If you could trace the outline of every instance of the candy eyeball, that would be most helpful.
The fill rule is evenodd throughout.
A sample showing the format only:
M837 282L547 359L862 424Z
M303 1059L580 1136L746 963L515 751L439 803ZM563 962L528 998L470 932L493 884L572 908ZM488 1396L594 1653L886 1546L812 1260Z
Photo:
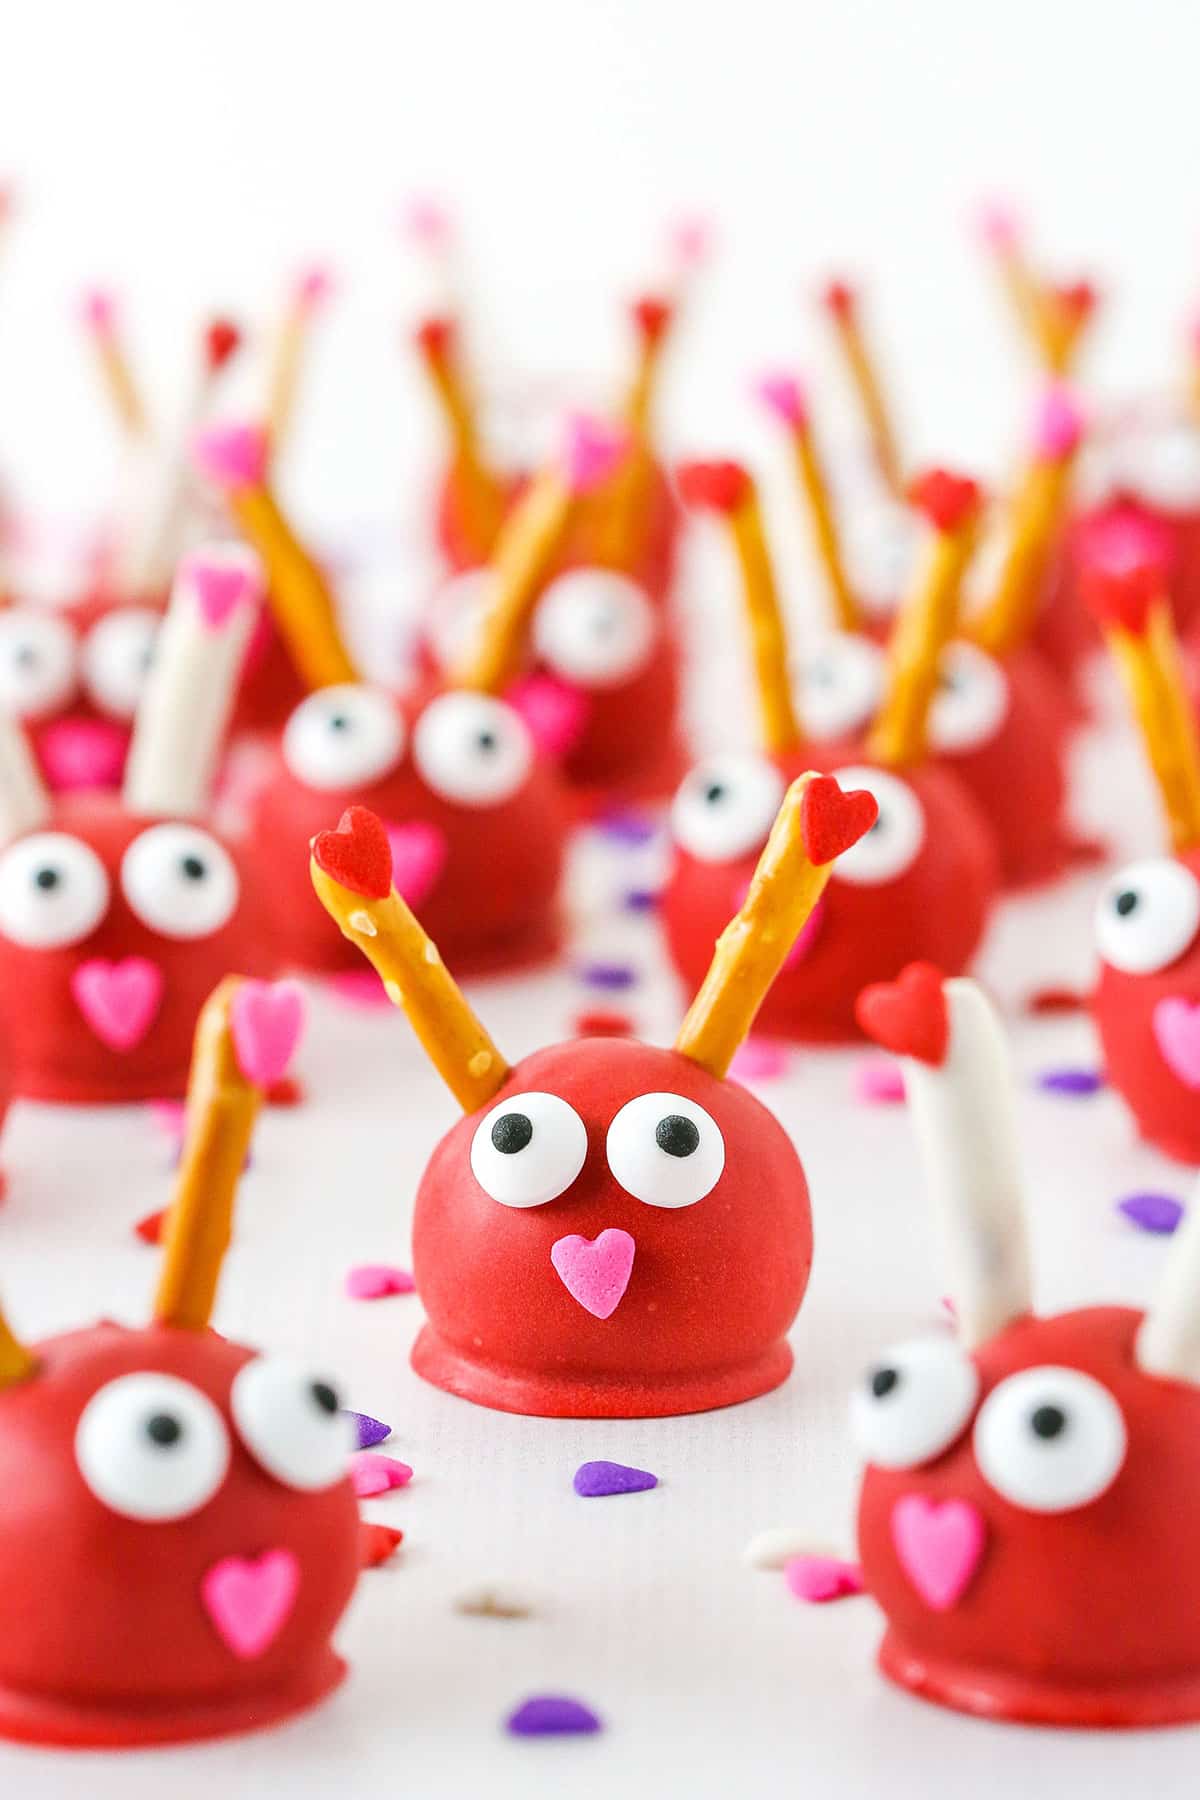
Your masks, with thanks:
M987 1397L976 1420L973 1441L976 1462L987 1483L1011 1504L1036 1513L1063 1513L1094 1501L1110 1487L1120 1471L1126 1455L1127 1433L1122 1409L1108 1389L1092 1377L1072 1368L1048 1365L1022 1371L1001 1382Z
M671 1209L694 1205L712 1191L721 1177L725 1163L725 1145L722 1133L708 1111L690 1099L671 1093L649 1093L636 1097L621 1108L610 1125L606 1142L607 1159L613 1176L626 1191L645 1204Z
M382 690L355 684L341 684L320 689L303 701L291 714L284 729L282 744L283 760L292 774L306 786L323 792L363 787L381 779L398 767L405 750L404 722L393 700Z
M879 810L875 824L851 848L839 856L832 879L858 886L880 886L903 876L915 864L924 843L926 831L924 810L913 788L900 777L873 767L857 766L837 769L837 779L844 792L863 789L875 796Z
M584 1166L588 1148L587 1131L581 1116L566 1101L550 1093L530 1092L508 1098L490 1111L477 1127L471 1144L470 1163L475 1179L490 1198L507 1207L524 1208L544 1205L570 1188Z
M654 611L642 587L627 577L605 569L579 568L560 576L548 586L538 605L533 622L533 643L538 656L559 678L586 688L615 687L632 679L645 665L653 648L657 627Z
M28 949L52 949L76 944L90 935L104 918L110 899L109 877L100 858L86 843L65 833L41 832L17 841L0 858L0 933L14 943Z
M890 1469L915 1468L941 1455L962 1435L974 1412L980 1389L978 1370L972 1360L950 1339L928 1339L905 1343L886 1353L868 1372L851 1398L851 1427L860 1453L871 1464Z
M676 842L690 855L703 862L731 862L760 848L765 842L785 793L785 782L780 772L766 759L748 754L729 754L712 758L689 772L678 790L671 809L671 826Z
M876 713L884 692L886 659L883 651L871 639L852 633L830 633L802 661L799 671L799 711L809 732L816 738L826 740L855 735L860 732Z
M489 695L454 691L438 696L425 707L413 730L413 757L418 773L429 788L446 800L468 807L488 807L512 798L525 785L534 763L535 749L527 726L512 707Z
M1009 708L1009 681L999 662L975 645L960 641L949 645L940 662L938 689L930 711L930 740L933 751L954 753L973 750L994 738L1003 724Z
M74 634L66 621L52 612L23 607L0 610L0 709L29 722L62 711L74 697L77 677L77 648Z
M477 632L490 598L494 579L491 569L481 567L460 572L443 583L434 599L428 630L428 640L438 667L444 672L454 669L469 656L474 646Z
M121 720L131 719L137 710L152 662L161 620L151 608L123 607L114 610L98 621L84 639L81 651L83 682L91 699L100 712Z
M75 1456L80 1473L93 1495L112 1512L140 1521L161 1522L185 1518L199 1511L221 1489L231 1456L228 1433L220 1411L206 1395L187 1381L164 1373L138 1372L114 1379L96 1393L83 1410L75 1433Z
M1096 906L1095 933L1100 955L1106 963L1125 974L1148 975L1166 968L1188 949L1200 928L1200 883L1184 865L1166 857L1146 859L1126 867L1109 881Z
M171 939L188 940L204 938L218 932L235 913L239 896L239 878L227 850L214 838L198 827L181 823L165 823L145 829L126 849L121 864L121 886L129 905L141 922L156 932Z
M233 1418L243 1442L264 1470L289 1488L313 1492L330 1487L345 1476L349 1456L357 1446L351 1420L342 1409L337 1389L326 1379L283 1357L259 1357L243 1366L234 1379L231 1398Z

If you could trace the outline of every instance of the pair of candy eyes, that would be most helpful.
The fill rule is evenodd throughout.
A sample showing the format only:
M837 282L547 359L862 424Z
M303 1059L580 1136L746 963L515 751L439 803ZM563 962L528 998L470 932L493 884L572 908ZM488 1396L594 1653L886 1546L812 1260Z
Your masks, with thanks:
M706 863L725 863L757 851L765 841L783 799L786 782L774 764L752 754L717 757L689 773L672 805L671 826L676 841L691 857ZM924 809L911 786L896 775L868 766L849 766L836 771L842 790L866 789L877 799L879 811L875 826L837 860L834 878L854 885L875 886L898 879L915 864L927 836Z
M861 1453L874 1466L894 1470L913 1469L937 1459L959 1439L974 1416L972 1447L976 1466L990 1487L1013 1505L1034 1513L1068 1512L1098 1499L1114 1482L1126 1457L1127 1431L1121 1407L1105 1385L1077 1369L1051 1364L1027 1368L1000 1381L979 1405L980 1377L974 1362L952 1343L934 1340L900 1346L873 1368L852 1398L852 1426Z
M175 1375L145 1371L120 1376L103 1386L84 1407L75 1432L75 1462L90 1492L112 1512L142 1522L180 1520L201 1510L222 1488L232 1456L231 1436L222 1412L201 1389ZM342 1480L355 1441L351 1421L341 1409L335 1388L283 1359L265 1358L246 1363L233 1380L229 1406L239 1438L263 1471L286 1487L302 1492L319 1492Z
M535 609L531 630L532 649L539 661L560 679L581 687L603 689L631 681L647 664L659 630L654 608L643 590L626 576L600 569L580 568L560 576L547 586ZM441 668L451 670L469 654L477 628L487 609L491 576L485 568L462 573L444 585L435 602L432 643Z
M80 680L98 710L122 720L133 717L151 664L160 616L148 608L119 608L101 618L81 640L67 621L49 610L40 613L24 607L0 613L0 706L20 718L32 721L64 710L74 697Z
M120 866L120 885L130 908L142 924L165 937L185 941L208 937L222 928L235 912L239 896L239 876L227 851L207 833L191 825L166 823L146 828L126 848ZM61 832L44 832L19 840L0 857L0 935L27 949L57 949L81 942L98 927L108 910L111 897L110 877L98 854L82 840Z
M799 672L799 707L807 732L817 740L831 740L857 734L874 718L886 687L886 654L871 638L839 632L828 637L822 647L802 663ZM994 738L1007 718L1010 696L1008 680L997 661L969 642L955 642L944 652L939 669L939 687L929 714L929 741L934 753L968 753Z
M1188 950L1200 929L1200 883L1185 865L1168 858L1151 858L1126 867L1109 882L1097 905L1095 920L1096 943L1104 961L1121 972L1133 975L1151 975L1168 967Z
M514 796L525 784L534 760L534 745L520 716L504 702L484 694L452 692L435 697L418 716L412 734L412 758L417 773L429 789L451 803L472 807L494 806ZM405 722L393 699L380 689L348 684L322 689L303 702L290 716L283 734L282 752L288 770L309 788L332 791L368 785L389 775L400 765L407 748Z
M606 1136L605 1151L609 1169L622 1188L642 1203L674 1210L698 1203L717 1185L725 1166L725 1143L718 1125L704 1108L684 1096L664 1092L641 1094L624 1105L613 1118ZM534 1091L508 1098L486 1115L474 1132L470 1154L471 1170L486 1195L508 1208L541 1207L566 1191L581 1173L588 1155L588 1131L578 1112L556 1094Z

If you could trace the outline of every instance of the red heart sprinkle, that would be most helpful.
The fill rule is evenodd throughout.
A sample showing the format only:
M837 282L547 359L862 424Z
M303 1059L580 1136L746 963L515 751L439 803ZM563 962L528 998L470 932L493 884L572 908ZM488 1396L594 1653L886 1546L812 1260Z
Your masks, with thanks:
M363 1520L360 1527L361 1567L374 1568L386 1562L396 1552L404 1537L404 1532L400 1528Z
M951 533L979 509L983 497L977 482L941 468L932 468L916 478L910 487L909 496L911 502L940 533Z
M843 322L849 321L853 316L857 301L856 290L848 283L841 279L830 281L823 291L822 300L827 311L836 319Z
M432 316L421 322L414 334L417 346L433 359L440 359L446 356L452 348L455 337L454 322L449 317Z
M939 1067L945 1060L949 1039L949 1024L941 970L929 963L917 962L907 966L895 982L870 985L857 996L856 1014L862 1030L887 1050Z
M652 345L657 343L663 336L671 323L674 310L669 302L660 296L644 295L634 301L631 310L634 323L643 340Z
M1168 557L1154 523L1131 512L1119 512L1096 524L1085 534L1079 557L1081 594L1088 608L1102 624L1117 625L1137 635L1145 631L1151 606L1166 595L1168 580Z
M685 505L730 513L737 509L748 497L752 490L751 478L743 465L732 461L685 462L677 467L677 479L680 493Z
M811 862L819 867L830 863L852 846L873 827L878 817L878 801L868 790L842 791L834 775L815 776L807 785L802 799L801 826L805 848Z
M219 317L212 320L207 329L205 339L206 356L209 367L214 372L220 369L241 345L241 334L237 326L229 319Z
M1080 280L1073 283L1058 286L1053 291L1057 306L1074 322L1083 323L1096 308L1099 296L1093 284L1086 280Z
M354 892L373 899L384 899L390 894L392 883L392 855L386 829L376 814L364 806L354 805L344 812L335 831L323 831L314 838L311 851L318 866L338 884Z

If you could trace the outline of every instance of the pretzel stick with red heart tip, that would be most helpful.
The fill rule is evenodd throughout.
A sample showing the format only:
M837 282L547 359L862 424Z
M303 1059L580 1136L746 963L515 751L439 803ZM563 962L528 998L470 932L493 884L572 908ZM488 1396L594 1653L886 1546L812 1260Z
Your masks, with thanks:
M272 459L278 457L292 427L303 369L309 350L314 320L330 294L332 282L329 270L315 265L301 273L292 286L274 341L267 382L266 418Z
M1183 670L1168 594L1167 570L1153 531L1124 521L1109 534L1092 537L1082 572L1083 597L1101 625L1142 737L1163 804L1173 846L1179 852L1200 846L1200 741Z
M377 888L386 880L387 892L361 892L345 885L331 869L342 873L337 841L363 831L382 841L381 854L386 851L386 836L377 817L359 806L345 815L337 832L322 832L313 840L310 873L316 895L344 936L357 947L377 971L392 1002L404 1010L427 1056L466 1114L472 1113L491 1099L506 1079L510 1068L446 968L437 949L406 904L391 885L389 853L387 873L370 884Z
M596 504L602 507L597 559L604 565L626 570L638 567L649 521L648 508L654 467L652 443L654 402L661 377L662 364L676 317L676 306L667 297L648 293L636 299L629 310L638 340L632 379L619 414L630 435L630 447L607 489L596 496Z
M484 559L492 553L503 524L506 505L505 484L488 463L482 443L477 406L462 363L459 332L452 317L434 315L421 320L412 337L440 411L450 441L452 478L459 503L460 522L473 550Z
M869 739L870 752L887 766L904 767L920 762L925 755L928 716L937 688L940 658L957 627L962 583L975 543L982 494L974 482L934 469L914 483L911 498L933 529L925 559L916 572L912 593L902 608L889 644L889 673L887 690Z
M266 574L270 607L297 671L311 688L356 681L359 676L340 632L333 595L324 574L298 538L269 485L267 471L269 446L266 434L259 426L228 425L206 429L194 440L193 453L199 471L220 489L241 531L261 557Z
M117 308L113 295L103 290L92 290L85 295L82 306L82 318L95 352L103 384L114 411L125 435L130 438L144 438L148 433L148 421L145 406L120 335Z
M995 201L982 208L979 221L980 235L993 260L1003 290L1019 329L1047 367L1051 367L1045 292L1026 252L1020 223L1013 210Z
M1046 364L1052 374L1061 378L1068 374L1076 359L1097 307L1097 293L1088 281L1081 281L1058 287L1047 287L1043 301Z
M862 628L862 611L849 580L842 551L841 540L825 470L812 431L806 397L798 381L787 373L771 373L759 380L757 391L762 402L788 432L801 491L807 507L815 550L826 584L834 621L839 631L856 632Z
M712 511L724 520L730 532L740 574L744 615L750 638L763 747L770 753L787 754L798 747L804 737L791 690L786 629L754 479L741 464L728 461L712 463L693 462L681 465L677 471L678 489L686 505Z
M993 656L1004 657L1024 643L1035 627L1052 558L1059 542L1071 492L1072 479L1084 430L1083 413L1069 390L1055 383L1041 396L1030 460L1009 507L1008 539L1004 560L994 591L971 623L971 637Z
M828 283L823 296L824 306L834 326L839 346L861 409L876 462L887 486L899 499L904 497L905 486L895 430L875 361L863 333L857 293L848 283L838 280Z
M675 1039L675 1050L718 1077L725 1075L795 941L812 914L831 875L835 857L870 829L878 815L877 802L863 791L843 795L834 778L809 772L796 779L786 792L742 906L720 936L711 965Z
M452 686L499 694L519 671L528 622L551 566L585 498L608 480L629 448L627 436L599 420L578 416L568 421L565 446L535 478L503 527L490 567L489 600L468 656L451 675Z

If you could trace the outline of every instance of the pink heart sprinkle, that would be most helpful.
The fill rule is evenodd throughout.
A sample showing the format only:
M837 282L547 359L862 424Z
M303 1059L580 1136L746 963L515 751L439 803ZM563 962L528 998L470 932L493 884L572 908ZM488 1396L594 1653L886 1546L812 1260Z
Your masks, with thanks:
M901 1566L926 1604L935 1611L949 1611L965 1591L982 1557L986 1538L986 1525L978 1509L967 1501L955 1500L936 1503L916 1493L903 1496L894 1506L891 1519L892 1538Z
M201 1581L201 1599L223 1643L240 1660L251 1660L263 1654L277 1638L293 1609L301 1578L298 1560L289 1549L271 1549L256 1559L228 1555L210 1567Z
M596 1318L606 1319L614 1312L624 1295L631 1276L636 1247L634 1236L622 1229L608 1228L591 1241L576 1233L557 1240L551 1248L550 1257L556 1272L573 1299Z
M1084 428L1084 414L1078 401L1064 384L1052 384L1042 396L1035 424L1034 438L1037 455L1047 460L1058 461L1072 454L1079 444Z
M787 1046L774 1040L752 1035L741 1044L732 1061L730 1072L737 1080L768 1080L779 1079L787 1073L791 1061Z
M259 486L264 478L269 450L267 434L262 427L251 424L227 424L207 428L198 434L193 443L194 460L201 473L220 487L234 490Z
M1152 1020L1155 1039L1165 1062L1178 1079L1191 1090L1200 1090L1200 1005L1178 995L1161 999L1155 1007Z
M791 375L783 373L771 373L761 377L757 384L757 395L764 405L783 423L794 430L802 427L807 421L807 408L805 396L799 382Z
M854 1073L854 1090L856 1098L867 1104L878 1105L901 1103L905 1100L904 1080L900 1066L892 1057L864 1057L857 1063Z
M362 1451L352 1454L349 1460L349 1474L355 1494L360 1498L375 1497L406 1485L411 1481L414 1472L410 1466L395 1458L369 1451Z
M345 1280L345 1291L349 1297L361 1300L372 1300L415 1292L415 1282L411 1273L403 1269L388 1265L358 1265L350 1269Z
M569 488L573 493L584 494L600 486L616 469L624 458L630 442L628 433L610 422L590 415L576 414L567 421L564 455L564 471Z
M794 1596L809 1603L820 1604L861 1594L866 1590L861 1564L842 1559L812 1554L790 1558L783 1567L787 1585Z
M83 295L80 308L83 321L87 327L99 336L106 336L114 329L116 313L116 302L112 293L102 289L91 289Z
M449 847L444 832L433 824L421 820L399 824L387 823L385 828L392 854L392 883L396 891L411 908L418 909L434 888L446 864Z
M89 959L75 967L70 980L71 992L84 1018L97 1037L110 1048L119 1051L130 1051L145 1038L159 1009L164 987L164 975L159 966L143 957L133 956L115 962L100 958Z
M303 1032L305 1021L305 1002L302 990L295 981L268 982L247 979L236 989L231 1006L231 1027L236 1057L243 1074L258 1087L267 1089L284 1075Z
M554 677L542 674L526 676L508 690L505 697L525 722L539 752L550 759L567 755L580 741L587 726L592 708L590 699L580 688Z
M310 310L324 302L332 291L333 279L330 269L324 265L313 265L301 272L297 278L294 291L296 303L305 310Z
M226 624L233 613L244 601L261 599L262 589L260 567L251 553L238 553L236 558L223 552L220 556L200 551L186 557L179 572L194 592L202 621L211 630L218 631Z
M49 785L55 792L84 791L115 787L120 783L130 736L128 728L115 722L66 718L55 722L38 732L36 741L38 756Z

